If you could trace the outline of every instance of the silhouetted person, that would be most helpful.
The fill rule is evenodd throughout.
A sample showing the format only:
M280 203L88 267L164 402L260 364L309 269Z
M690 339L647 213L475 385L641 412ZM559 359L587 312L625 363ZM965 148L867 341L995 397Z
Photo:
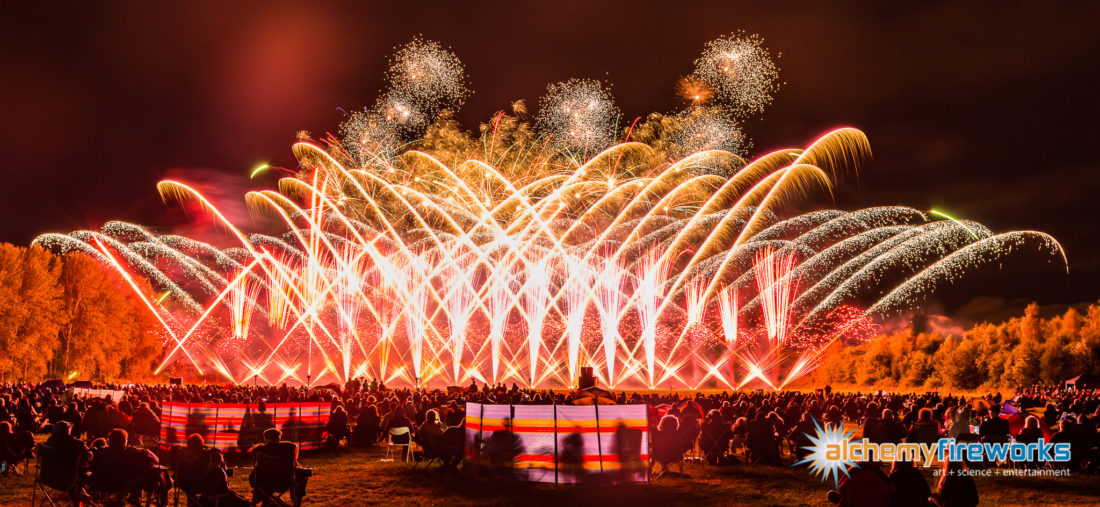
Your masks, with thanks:
M883 409L880 418L876 418L868 419L864 425L863 436L873 443L901 443L906 436L907 432L904 426L895 416L891 409Z
M1000 417L999 415L1001 407L998 405L994 405L989 408L990 416L980 424L978 433L983 439L983 441L996 442L1007 442L1010 431L1009 424L1007 420Z
M616 427L615 452L618 456L620 467L621 481L631 481L635 480L635 474L642 469L641 452L642 432L638 429L628 427L624 422L620 421Z
M259 437L257 440L262 439L262 436L266 430L275 428L274 418L273 415L266 412L266 403L262 401L257 404L257 412L252 415L253 419L252 424L253 429Z
M559 444L559 473L563 474L566 478L566 482L586 482L586 473L584 466L583 435L576 430L562 438Z
M197 434L193 434L188 437L186 447L181 448L177 447L173 448L174 455L172 461L176 469L177 484L179 488L188 494L188 507L194 507L193 497L200 505L237 506L249 505L246 499L232 491L229 487L227 469L221 452L206 446L201 436Z
M83 487L86 482L91 454L83 442L70 434L70 424L66 421L60 421L53 426L51 435L44 444L51 449L48 456L43 454L41 474L42 482L53 489L68 491L74 502L81 497Z
M488 455L490 467L495 477L506 479L515 478L515 459L524 452L525 448L521 440L512 431L512 422L511 418L505 418L503 422L504 428L493 432L486 445L486 454Z
M918 417L908 432L906 440L907 443L933 444L938 442L941 437L938 424L933 419L933 414L931 409L927 408L921 408L918 413Z
M70 425L70 430L73 436L79 438L79 437L83 431L81 424L83 417L76 402L70 402L62 416L62 420L68 422Z
M297 410L292 408L287 418L284 422L281 429L283 439L289 442L293 442L297 443L302 441L301 428L301 421L298 416Z
M811 412L807 411L803 412L798 422L791 431L790 437L794 443L795 447L794 453L796 460L801 460L812 452L805 447L811 447L813 443L809 435L816 435L816 425Z
M244 451L250 449L255 445L261 442L262 432L257 431L255 427L251 406L246 404L240 427L238 428L237 445L237 449Z
M159 459L149 450L126 445L128 436L125 430L115 429L109 433L106 447L96 449L92 456L90 485L94 490L112 493L125 493L133 497L140 496L142 491L155 492L162 503L166 503L168 491L171 487L171 479L159 465Z
M378 441L381 418L375 405L369 405L360 409L353 432L353 439L356 444L361 446L368 445L372 445Z
M1084 455L1086 450L1081 445L1081 441L1075 428L1075 422L1071 419L1062 419L1058 425L1059 431L1055 432L1051 437L1049 443L1056 444L1070 444L1070 460L1067 462L1057 463L1056 466L1063 467L1067 467L1072 471L1076 471L1077 467Z
M893 462L892 468L888 481L897 489L890 503L890 507L928 507L931 490L922 473L910 462L899 460Z
M32 457L32 451L34 444L34 437L32 433L26 430L18 431L13 431L10 421L0 421L0 462L4 462L9 468L20 462ZM5 468L4 473L9 471Z
M279 430L272 428L263 433L264 442L252 448L254 459L254 467L248 481L254 489L272 495L293 489L293 505L297 507L304 498L309 475L306 470L298 467L298 447L296 443L283 441ZM254 491L252 503L266 502L265 498Z
M80 426L87 434L87 438L91 439L102 438L106 437L109 430L107 418L107 411L102 400L93 399L90 403L86 412L85 412Z
M837 490L828 492L827 499L839 507L888 507L896 489L889 481L875 462L863 462L849 468L847 474L840 482Z
M719 464L727 453L732 435L731 428L725 421L717 409L712 409L707 415L702 425L699 441L707 464L714 465Z
M964 463L960 461L944 461L936 493L932 497L933 504L939 507L976 507L980 501L975 483L968 473Z
M209 431L209 427L206 423L206 414L199 407L195 407L188 413L186 425L186 435L194 434L198 434L205 439Z
M340 439L348 439L350 444L351 434L349 427L349 422L348 415L343 406L337 405L331 414L326 426L326 431L331 442L339 445Z
M771 422L767 421L763 409L757 413L754 420L749 422L747 428L746 441L752 456L752 461L775 465L779 465L779 449L774 426Z
M679 421L675 416L669 415L665 415L659 422L657 430L652 435L653 461L661 465L664 471L668 471L669 466L673 463L681 460L684 450L680 439L679 426Z
M142 402L134 413L132 421L132 428L134 433L139 437L146 436L155 438L159 436L161 420L146 402Z

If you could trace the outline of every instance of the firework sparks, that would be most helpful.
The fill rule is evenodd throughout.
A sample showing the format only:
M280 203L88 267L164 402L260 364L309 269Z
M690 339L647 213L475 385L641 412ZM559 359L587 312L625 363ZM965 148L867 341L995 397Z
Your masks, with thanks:
M677 84L677 95L682 99L687 101L692 105L699 105L707 103L713 97L713 91L702 79L692 76L681 77Z
M774 93L778 88L778 70L768 50L764 47L762 38L756 35L746 35L742 31L709 42L701 56L695 62L695 73L691 76L713 91L715 101L729 108L737 116L749 115L761 112L772 102Z
M657 319L658 315L657 310L664 296L662 291L669 274L669 266L663 259L660 251L656 249L650 249L637 264L635 295L641 327L641 339L643 343L648 375L649 387L654 386L656 344L658 327Z
M794 252L778 253L769 248L765 248L756 255L755 273L761 299L768 340L775 345L784 345L790 328L791 304L797 294L798 280L790 278L796 265Z
M590 152L601 150L613 143L616 133L620 114L618 108L614 105L610 90L598 81L590 79L573 79L563 82L549 85L545 96L540 99L537 123L542 131L550 133L560 146Z
M735 119L722 111L717 109L709 108L694 108L679 115L676 127L670 138L676 149L670 154L676 158L683 158L692 154L709 150L720 150L738 154L742 153L745 147L745 137Z

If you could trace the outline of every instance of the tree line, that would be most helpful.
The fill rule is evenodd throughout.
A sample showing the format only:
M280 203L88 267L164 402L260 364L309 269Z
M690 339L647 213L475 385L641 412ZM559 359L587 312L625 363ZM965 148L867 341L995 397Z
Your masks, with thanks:
M842 384L884 388L974 389L981 388L1013 389L1020 386L1061 383L1079 374L1100 374L1100 305L1092 303L1084 314L1073 308L1060 315L1045 319L1039 317L1039 306L1033 303L1025 309L1024 315L1000 324L984 323L974 325L959 338L938 333L917 333L909 329L878 337L858 346L834 347L825 353L822 363L810 380L817 385Z
M33 380L49 378L107 381L144 379L151 375L162 350L160 327L152 314L121 278L85 254L75 253L56 255L37 246L23 247L0 242L0 381ZM146 293L152 292L148 285L141 282Z

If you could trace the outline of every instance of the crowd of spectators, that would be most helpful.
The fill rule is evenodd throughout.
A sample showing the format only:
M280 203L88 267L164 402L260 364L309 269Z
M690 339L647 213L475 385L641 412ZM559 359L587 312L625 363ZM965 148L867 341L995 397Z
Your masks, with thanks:
M56 450L56 459L74 462L81 488L165 495L173 480L160 464L174 465L179 485L198 499L213 497L245 500L229 490L224 457L206 446L200 435L190 435L184 446L168 457L144 449L156 449L163 402L263 404L302 401L323 402L331 408L323 435L324 447L367 446L393 441L407 454L411 442L418 444L410 459L438 459L448 471L458 468L464 455L465 403L514 404L572 404L577 393L474 384L466 388L436 389L389 389L375 381L352 383L313 388L205 385L127 385L123 399L77 399L62 390L13 385L0 385L0 448L6 468L30 456L36 432L51 432L46 444ZM704 393L644 393L621 391L604 395L617 404L646 404L649 410L652 465L664 472L688 459L715 466L737 463L771 466L788 465L805 457L816 426L850 425L871 442L935 442L943 437L976 442L1063 442L1071 444L1072 461L1058 465L1080 473L1096 473L1099 464L1097 424L1100 420L1100 392L1046 387L1023 389L1007 400L998 394L976 399L948 394L838 393L827 388L811 392L787 391L743 391ZM975 505L978 492L968 474L959 472L990 463L947 462L934 488L912 464L896 463L887 471L870 462L853 468L829 498L840 505L928 505L929 498L943 505ZM279 440L278 429L260 428L264 437L253 450L280 457L298 469L291 483L280 486L300 503L308 476L297 465L297 446ZM1029 462L1012 466L1040 466Z

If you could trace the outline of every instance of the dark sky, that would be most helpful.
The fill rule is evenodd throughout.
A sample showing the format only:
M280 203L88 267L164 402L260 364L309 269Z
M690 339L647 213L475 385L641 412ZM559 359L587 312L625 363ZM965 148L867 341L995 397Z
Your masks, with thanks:
M1091 2L1053 4L910 2L894 8L880 2L816 5L670 2L592 6L603 2L505 2L480 9L412 1L386 7L356 1L344 3L206 2L71 2L52 10L33 1L7 5L0 25L0 170L4 177L0 197L0 240L24 244L41 232L96 228L111 218L164 226L173 216L157 197L154 183L167 176L214 181L224 197L238 197L248 187L271 187L275 176L249 182L246 173L260 161L293 166L290 146L298 129L318 135L335 130L342 116L337 107L357 108L374 101L390 50L417 34L449 44L466 65L474 92L460 116L470 130L518 97L534 105L548 83L578 76L610 80L619 106L627 118L677 108L673 86L709 40L739 29L761 34L779 59L784 86L763 118L746 125L758 153L781 147L800 147L835 126L860 127L871 139L875 159L854 185L840 189L836 205L842 208L895 204L944 209L1001 231L1035 229L1051 233L1064 244L1071 263L1069 276L1049 272L1000 280L1014 294L1057 303L1100 298L1100 244L1093 222L1100 217L1100 164L1093 150L1100 133L1099 9Z

